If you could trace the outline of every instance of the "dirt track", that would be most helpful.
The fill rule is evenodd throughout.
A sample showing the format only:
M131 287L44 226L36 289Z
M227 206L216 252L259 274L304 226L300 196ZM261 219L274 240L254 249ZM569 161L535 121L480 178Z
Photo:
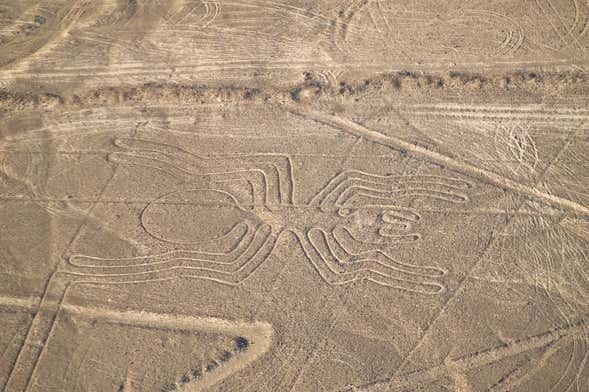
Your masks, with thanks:
M589 2L584 0L402 1L335 0L331 1L69 0L6 0L0 3L0 390L19 391L589 391L589 104Z

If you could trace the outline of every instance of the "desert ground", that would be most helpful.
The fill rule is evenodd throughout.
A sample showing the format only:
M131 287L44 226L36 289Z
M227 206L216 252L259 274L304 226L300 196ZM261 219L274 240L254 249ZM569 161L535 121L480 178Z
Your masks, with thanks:
M0 0L0 391L244 391L367 391L526 391L589 392L589 1L581 0Z

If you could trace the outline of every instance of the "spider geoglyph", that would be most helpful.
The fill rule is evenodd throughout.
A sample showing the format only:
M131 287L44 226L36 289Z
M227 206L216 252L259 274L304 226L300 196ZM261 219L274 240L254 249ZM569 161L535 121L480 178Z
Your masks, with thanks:
M182 185L148 204L141 213L141 223L144 230L157 240L183 246L179 249L145 256L122 258L104 258L78 254L70 256L59 272L75 283L129 283L167 280L180 277L206 279L229 285L237 285L253 274L271 255L281 235L291 232L297 238L306 256L323 280L332 285L342 285L361 280L392 288L424 294L436 294L445 290L439 279L447 272L440 267L422 266L400 261L380 249L385 245L418 242L421 236L414 229L421 218L417 210L399 205L400 201L418 198L455 203L464 203L471 184L459 178L427 175L400 176L371 174L361 171L347 170L336 175L306 203L295 202L295 182L291 159L288 155L268 154L199 156L184 148L152 140L119 138L114 140L120 151L109 154L109 160L120 164L157 170L180 180ZM245 183L251 196L248 202L240 201L227 187L227 183Z

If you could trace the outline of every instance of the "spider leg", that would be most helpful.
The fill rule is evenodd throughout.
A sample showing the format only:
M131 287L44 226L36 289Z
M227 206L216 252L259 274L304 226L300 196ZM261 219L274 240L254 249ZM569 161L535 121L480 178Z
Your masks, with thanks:
M272 234L271 226L263 225L256 228L247 246L232 260L207 260L203 256L218 256L222 254L199 253L199 258L195 258L197 252L185 252L174 257L167 253L163 259L143 260L147 263L129 265L128 261L137 262L133 259L126 259L123 264L102 266L92 265L80 266L71 263L67 269L55 272L51 277L25 339L25 344L19 353L13 369L7 381L10 390L26 390L22 385L27 385L45 346L46 341L51 332L58 311L69 287L78 284L125 284L164 281L181 277L205 279L229 285L237 285L256 271L270 255L276 242L277 236ZM93 262L98 261L93 257ZM33 367L27 365L33 363ZM228 255L231 251L224 254Z
M292 170L292 163L287 155L273 154L241 155L238 154L202 157L192 153L180 147L158 142L140 139L121 138L115 140L115 144L126 152L117 152L109 154L109 160L125 164L132 164L156 168L161 170L180 179L184 179L186 175L208 175L215 179L228 173L241 173L245 177L261 177L266 194L264 199L267 204L292 204L294 189ZM222 179L222 181L230 181L235 179Z
M163 264L167 263L171 260L184 259L202 259L221 264L227 263L231 263L242 254L244 253L253 240L257 230L254 230L252 223L245 221L234 226L229 233L222 237L205 243L198 244L200 249L196 250L173 250L168 252L152 255L123 258L106 258L75 254L68 257L68 262L72 267L89 268L87 267L100 268L114 268L143 267L147 265ZM226 240L236 238L230 246L222 243Z
M201 169L202 173L210 176L213 181L224 182L238 180L245 178L251 182L256 180L263 189L263 196L264 206L271 209L271 206L278 206L290 203L289 195L291 191L289 176L285 174L284 169L274 162L267 162L263 161L264 157L258 158L261 160L256 160L252 157L230 156L232 157L215 158L207 159L207 165ZM283 193L282 189L286 189L287 193Z
M342 228L336 228L330 233L325 233L326 241L332 252L343 264L354 265L360 264L374 270L378 270L382 267L386 268L389 273L397 272L409 276L416 276L438 278L446 274L445 270L436 267L426 266L420 266L395 260L387 254L379 250L371 249L358 252L353 252L349 250L349 245L346 246L347 239L342 234Z
M243 271L247 269L248 265L257 261L261 264L266 258L260 259L259 255L264 253L263 249L268 246L271 230L270 226L262 225L257 227L248 241L239 251L234 253L232 259L219 260L213 258L219 254L212 254L183 251L154 256L142 261L147 261L140 264L92 265L69 264L66 270L61 271L73 284L117 284L140 283L175 279L181 277L188 277L212 280L228 284L236 284L250 275L243 276ZM266 257L270 255L271 248ZM255 271L255 267L251 272Z
M270 188L275 199L273 202L280 204L294 204L294 181L292 161L288 155L276 154L268 154L242 155L236 154L229 156L215 156L210 159L212 165L235 169L261 169L265 171L269 180Z
M137 153L145 153L149 152L176 158L177 159L187 165L194 166L199 166L205 164L205 158L191 152L180 147L157 141L137 138L116 138L113 143L121 149Z
M456 202L463 202L468 198L463 192L470 188L471 184L465 181L449 177L421 175L409 176L375 175L358 171L348 170L337 175L329 181L323 189L318 192L311 202L314 205L318 205L325 209L342 204L342 199L350 198L347 194L362 190L366 192L378 192L387 194L392 198L398 199L404 197L423 196Z
M403 200L410 200L416 197L421 197L437 201L444 201L454 203L464 203L469 199L465 194L461 194L441 189L434 189L430 186L409 187L404 184L399 187L393 188L386 186L380 186L372 184L366 184L354 183L341 190L336 199L334 196L332 206L347 206L361 196L365 198L380 201L377 205L384 206L389 206L397 204Z
M169 158L158 153L142 152L144 153L122 153L117 152L108 154L108 160L121 165L135 166L148 168L160 171L167 175L177 179L183 182L188 182L194 178L194 171L188 167L183 167L174 162Z
M305 235L300 237L303 248L308 258L323 279L331 285L342 285L361 280L368 280L380 285L406 291L424 294L437 294L444 290L443 286L437 283L428 281L422 278L431 276L417 274L405 265L401 269L397 266L393 267L384 264L384 256L370 255L381 259L368 258L364 256L355 261L349 255L345 255L335 242L324 230L318 228L309 230Z
M172 157L159 152L143 151L139 153L132 152L114 153L109 154L109 160L124 165L145 167L158 170L185 183L195 182L199 178L207 179L209 183L217 184L227 182L244 180L252 186L252 203L255 208L255 200L262 200L264 206L268 204L269 183L266 171L259 169L247 169L231 171L220 171L215 172L194 166L187 165L180 160L176 160Z
M272 253L280 234L273 233L271 225L263 225L259 231L259 235L253 245L249 247L248 252L233 263L225 266L221 269L211 269L203 270L198 268L188 267L181 272L183 277L204 279L230 285L237 285L246 280L260 268Z
M271 192L269 188L269 181L266 172L260 169L243 169L243 170L223 172L211 172L206 174L213 183L220 183L244 180L251 184L252 198L252 207L255 209L261 207L267 206L270 204L268 195ZM256 204L256 200L262 200L262 206Z
M282 204L282 197L280 187L281 183L280 174L277 168L271 164L259 163L250 167L246 166L239 166L233 169L232 165L220 165L212 170L223 170L220 168L228 168L225 170L237 170L232 173L242 173L246 174L253 173L257 173L260 177L262 183L264 187L264 203L266 206ZM223 173L212 171L208 172L214 179L218 174L225 175ZM224 177L222 181L228 181Z

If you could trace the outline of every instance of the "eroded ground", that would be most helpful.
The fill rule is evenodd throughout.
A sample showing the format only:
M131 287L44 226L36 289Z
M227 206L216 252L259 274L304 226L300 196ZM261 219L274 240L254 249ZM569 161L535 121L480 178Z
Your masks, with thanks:
M589 3L581 0L458 1L288 1L105 0L5 1L0 6L0 387L7 391L589 391L589 179L588 98Z

